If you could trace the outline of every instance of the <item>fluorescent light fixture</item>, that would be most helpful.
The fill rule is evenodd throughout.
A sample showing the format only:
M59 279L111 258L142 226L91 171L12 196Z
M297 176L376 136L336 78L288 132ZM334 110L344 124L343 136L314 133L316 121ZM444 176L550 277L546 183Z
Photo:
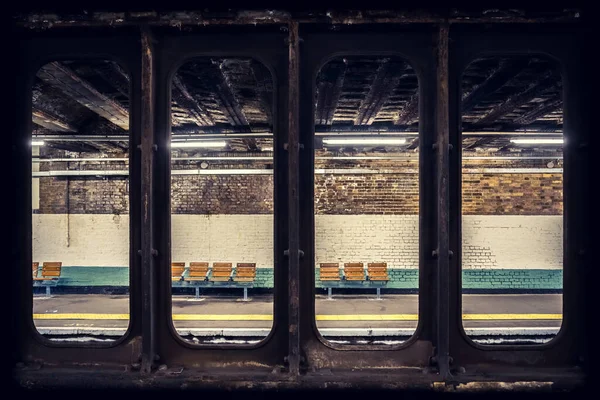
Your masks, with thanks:
M510 139L510 142L517 144L563 144L565 139L561 138L522 138L520 139Z
M32 146L42 146L44 145L44 141L42 140L32 140L31 143Z
M323 138L323 144L328 145L350 145L354 144L359 145L399 145L407 143L405 138L390 138L376 137L374 138Z
M221 148L226 146L228 144L224 141L187 141L183 142L171 142L171 148L202 148L200 147L209 148Z

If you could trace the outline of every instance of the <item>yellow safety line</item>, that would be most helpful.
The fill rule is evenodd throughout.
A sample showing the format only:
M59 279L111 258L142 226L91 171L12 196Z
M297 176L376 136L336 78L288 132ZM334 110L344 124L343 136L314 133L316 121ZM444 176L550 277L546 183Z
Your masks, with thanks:
M361 314L359 315L317 315L316 318L317 321L400 321L398 320L407 321L418 321L418 314Z
M272 315L266 314L220 314L216 315L206 314L173 314L173 320L180 321L272 321ZM358 315L316 315L316 321L418 321L418 314L360 314ZM33 319L60 320L129 320L129 314L108 314L86 313L46 313L44 314L33 314ZM562 320L562 314L463 314L463 320Z
M463 314L463 320L562 320L562 314Z
M61 320L65 319L88 320L93 320L97 319L102 320L129 320L129 314L108 314L86 313L67 313L63 314L53 313L47 313L45 314L33 314L33 319L52 319Z

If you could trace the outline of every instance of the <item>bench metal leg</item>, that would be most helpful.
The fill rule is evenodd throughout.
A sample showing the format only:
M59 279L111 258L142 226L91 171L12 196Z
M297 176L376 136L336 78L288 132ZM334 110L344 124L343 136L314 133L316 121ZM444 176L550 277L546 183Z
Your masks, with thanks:
M244 299L244 301L248 301L248 297L247 294L248 288L244 287L243 289L244 293L243 301Z
M51 290L50 286L46 286L46 296L49 297L50 297Z
M195 298L198 299L199 299L199 287L195 287Z
M332 288L330 287L327 288L328 292L328 300L332 300Z
M377 300L381 300L381 294L380 292L381 288L376 288L377 292Z

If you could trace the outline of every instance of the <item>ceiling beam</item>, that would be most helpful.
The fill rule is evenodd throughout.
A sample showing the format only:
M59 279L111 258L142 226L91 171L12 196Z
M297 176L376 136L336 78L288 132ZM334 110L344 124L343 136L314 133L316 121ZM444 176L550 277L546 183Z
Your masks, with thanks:
M413 123L418 120L419 104L418 87L415 92L408 101L403 108L398 114L397 118L394 122L394 125L409 125Z
M487 96L495 92L506 84L523 70L529 64L529 60L523 59L517 59L507 60L505 59L500 62L498 67L489 75L489 77L480 84L473 87L471 92L462 100L462 110L463 114L468 112L478 103Z
M64 93L82 105L116 125L125 130L129 130L129 114L128 110L98 91L89 83L81 78L73 71L63 64L58 62L51 62L43 66L38 72L37 76L47 83L58 88Z
M232 126L239 126L246 127L249 132L250 129L248 121L238 101L235 96L233 88L231 87L225 74L218 64L217 65L213 64L213 65L217 79L216 86L221 109Z
M252 60L250 63L251 70L255 78L258 95L262 105L262 107L267 117L267 123L272 125L273 111L273 78L267 69L263 66Z
M354 125L371 125L397 85L403 74L407 65L403 62L394 62L387 59L378 66L377 72L369 91L367 95L362 101L359 107L358 114L354 121Z
M472 124L473 127L479 127L490 124L519 107L525 104L544 93L557 88L559 84L560 77L554 70L549 70L537 79L535 79L523 89L511 95L497 106L493 108L485 115L477 121Z
M107 62L100 66L95 66L93 69L96 73L117 90L120 94L129 99L130 85L130 79L128 74L116 63L111 61L107 61Z
M558 98L541 103L537 106L532 109L521 116L513 120L513 123L517 125L528 125L534 122L539 118L544 116L561 108L563 103L562 104L562 99Z
M471 144L464 147L465 150L470 149L471 149L482 146L486 144L488 144L497 139L497 137L493 136L486 136L481 138L477 139Z
M333 121L334 116L340 96L347 68L347 63L343 60L336 60L330 62L323 66L319 74L319 80L317 84L317 100L315 122L318 125L331 125Z
M36 124L51 130L53 131L66 132L77 132L77 129L68 123L64 121L58 117L51 114L47 112L42 110L34 105L32 108L32 121Z
M52 148L53 148L75 152L97 152L100 150L96 147L86 143L78 142L59 142L54 141L44 144Z
M210 126L215 125L215 121L210 114L191 94L178 74L175 74L173 78L172 93L172 98L176 103L187 111L194 121L195 124L199 126Z

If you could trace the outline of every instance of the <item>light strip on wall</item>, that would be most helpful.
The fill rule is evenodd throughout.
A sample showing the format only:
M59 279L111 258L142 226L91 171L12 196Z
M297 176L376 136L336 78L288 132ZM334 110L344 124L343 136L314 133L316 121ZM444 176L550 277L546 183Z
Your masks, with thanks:
M228 144L224 141L188 141L184 142L171 142L171 148L221 148L226 146Z
M32 140L31 143L32 146L42 146L44 145L44 141L42 140Z
M406 143L406 139L402 138L323 138L323 145L350 145L354 144L359 145L398 145Z
M511 139L510 142L517 144L563 144L565 139L561 138L522 138L520 139Z

